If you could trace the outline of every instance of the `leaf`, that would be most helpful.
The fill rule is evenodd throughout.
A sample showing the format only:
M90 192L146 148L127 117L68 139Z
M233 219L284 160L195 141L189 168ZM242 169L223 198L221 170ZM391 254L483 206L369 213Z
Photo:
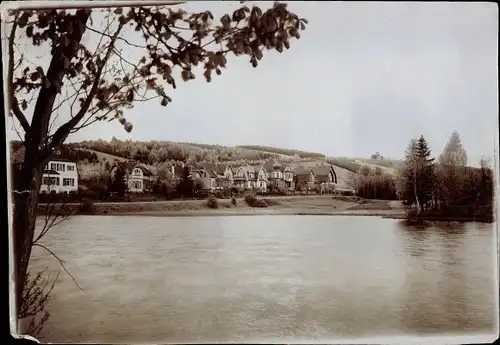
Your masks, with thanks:
M28 105L27 106L27 101L25 100L23 100L21 105L22 109L22 110L26 110Z
M126 122L124 125L124 129L129 133L132 131L133 127L133 126L130 122Z
M162 106L166 106L168 105L168 101L166 97L163 97L161 103Z
M184 82L185 81L186 81L190 79L190 71L186 70L184 70L181 72L181 76Z
M33 37L34 30L33 25L29 25L26 30L26 36L30 38Z
M149 89L155 89L156 87L155 79L150 79L146 81L147 87Z
M36 72L31 73L30 77L31 81L35 81L39 79L40 75L38 71L34 71Z
M119 8L116 8L114 12L115 14L120 15L123 13L123 9L121 7L117 7Z

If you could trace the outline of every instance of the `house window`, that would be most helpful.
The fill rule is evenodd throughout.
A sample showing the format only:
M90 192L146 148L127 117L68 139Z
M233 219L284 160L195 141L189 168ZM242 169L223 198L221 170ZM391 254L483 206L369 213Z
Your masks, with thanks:
M43 177L42 180L42 184L47 185L59 185L59 177Z
M135 168L137 169L134 169L134 175L141 175L141 170L139 168Z
M75 169L73 168L76 168L72 165L67 165L67 171L74 171Z
M59 163L51 163L51 168L49 169L56 171L60 171L64 172L65 170L65 164Z
M75 182L74 178L63 178L63 186L74 186L74 180Z
M135 189L142 189L142 182L140 181L133 181L132 186Z

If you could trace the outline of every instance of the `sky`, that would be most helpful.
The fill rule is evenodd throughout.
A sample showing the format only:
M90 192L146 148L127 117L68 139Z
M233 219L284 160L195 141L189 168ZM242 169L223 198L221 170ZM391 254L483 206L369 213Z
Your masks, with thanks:
M309 23L300 40L293 40L291 49L280 54L274 51L266 52L257 69L253 68L246 57L231 57L223 74L206 83L200 73L196 79L187 83L179 82L176 90L168 90L173 102L164 108L157 100L138 104L124 116L135 126L129 134L116 122L99 122L70 136L69 141L96 139L166 140L226 145L265 145L319 152L332 156L366 157L378 151L385 157L401 158L411 138L424 135L435 155L439 154L454 130L458 131L472 163L483 156L491 157L496 151L498 127L498 10L495 3L419 2L307 2L289 2L290 10L308 19ZM203 2L190 2L181 7L189 11L210 10L217 16L240 7L239 2ZM17 136L8 123L8 137L14 140ZM273 3L257 3L265 9ZM32 54L43 60L43 56L37 51ZM86 43L94 39L88 35Z

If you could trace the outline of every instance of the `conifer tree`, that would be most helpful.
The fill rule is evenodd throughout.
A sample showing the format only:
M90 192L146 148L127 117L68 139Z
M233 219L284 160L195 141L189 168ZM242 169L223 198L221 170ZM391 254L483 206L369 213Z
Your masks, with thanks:
M185 165L182 171L182 173L180 177L180 181L178 185L178 190L179 194L185 197L193 197L194 189L194 180L193 180L189 166Z
M412 139L409 144L406 151L405 167L403 171L403 178L404 182L403 186L402 199L408 204L415 204L420 211L424 211L427 207L433 196L435 182L434 167L434 158L431 157L431 152L424 137L422 136L418 139Z
M128 188L127 184L125 180L125 172L123 168L121 167L117 167L110 186L110 190L112 193L116 193L117 195L121 197L125 196L126 191L127 193Z
M427 208L428 204L432 199L435 184L434 165L434 158L431 157L431 151L423 135L417 140L417 145L416 154L418 163L417 178L417 192L418 198L420 205L421 210L423 211Z

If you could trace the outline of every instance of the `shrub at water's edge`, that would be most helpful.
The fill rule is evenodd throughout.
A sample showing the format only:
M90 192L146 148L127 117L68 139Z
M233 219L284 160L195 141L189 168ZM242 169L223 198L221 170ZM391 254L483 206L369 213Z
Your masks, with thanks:
M248 206L256 208L263 208L268 207L267 202L266 204L265 200L259 199L255 196L251 194L247 194L244 198L245 201Z
M96 211L95 206L92 200L90 199L84 199L81 203L79 208L79 212L78 213L82 215L91 215L95 214Z
M218 207L219 207L217 198L213 197L209 197L206 202L206 206L209 208L214 209L218 209Z

